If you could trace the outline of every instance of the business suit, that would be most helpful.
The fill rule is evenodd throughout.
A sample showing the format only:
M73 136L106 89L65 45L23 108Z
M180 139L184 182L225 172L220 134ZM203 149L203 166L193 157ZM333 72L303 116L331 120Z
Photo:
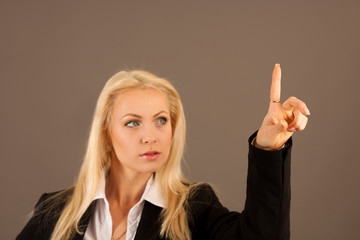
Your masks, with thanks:
M290 174L291 152L292 141L290 138L284 148L277 151L266 151L258 149L251 145L251 141L256 136L255 132L249 139L249 160L247 184L247 196L244 210L242 213L232 212L222 206L213 190L209 185L205 184L200 187L196 194L189 199L189 204L186 208L188 213L189 225L192 235L192 240L203 239L249 239L284 240L290 238ZM44 214L40 213L30 219L28 223L16 239L19 240L36 239L41 240L49 239L59 216L64 206L65 202L59 205L54 211L53 217L44 219ZM159 235L161 224L158 220L162 209L154 205L149 202L145 201L145 203L138 228L136 233L135 240L161 239ZM80 230L85 231L95 206L94 201L88 208L86 212L83 216L80 223ZM39 204L49 197L52 194L43 194L38 203ZM71 240L79 240L83 239L83 235L76 234Z

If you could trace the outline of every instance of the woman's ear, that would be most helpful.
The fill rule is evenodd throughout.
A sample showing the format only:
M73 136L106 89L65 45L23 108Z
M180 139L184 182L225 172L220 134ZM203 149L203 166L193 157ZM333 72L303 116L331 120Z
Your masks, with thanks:
M109 144L106 145L106 150L107 152L111 152L112 150L112 146Z

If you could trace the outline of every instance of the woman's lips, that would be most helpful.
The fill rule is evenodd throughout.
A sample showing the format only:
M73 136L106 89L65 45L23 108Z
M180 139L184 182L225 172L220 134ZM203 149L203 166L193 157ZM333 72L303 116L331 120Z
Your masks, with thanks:
M145 153L140 155L142 157L145 159L149 160L153 160L159 157L160 153L161 152L153 151L149 151Z

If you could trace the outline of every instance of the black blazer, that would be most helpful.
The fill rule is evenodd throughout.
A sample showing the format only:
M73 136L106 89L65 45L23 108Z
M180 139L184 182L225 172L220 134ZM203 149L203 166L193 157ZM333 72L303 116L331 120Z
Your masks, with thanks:
M189 225L192 235L192 240L202 240L206 239L217 240L223 239L270 240L280 240L290 239L290 175L291 151L292 141L290 138L284 148L277 151L265 151L254 147L251 144L252 139L256 136L256 131L249 139L249 143L247 189L247 195L244 209L241 213L230 211L222 205L213 190L209 185L205 184L200 187L196 194L189 199L189 205L187 208ZM51 214L41 212L41 207L37 209L34 215L17 237L16 240L46 240L50 239L51 234L66 201L62 201L65 203L56 206ZM161 239L159 235L161 224L159 221L162 208L145 201L145 203L135 238L135 240L140 240ZM88 208L86 212L83 216L80 223L80 230L85 232L87 226L95 206L95 201ZM43 194L37 204L37 206L50 196L53 194ZM83 235L76 234L70 240L79 240L83 239Z

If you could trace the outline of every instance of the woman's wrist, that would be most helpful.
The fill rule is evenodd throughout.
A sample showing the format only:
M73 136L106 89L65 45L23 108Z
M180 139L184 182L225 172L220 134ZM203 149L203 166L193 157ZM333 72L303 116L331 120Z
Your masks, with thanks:
M281 147L277 149L275 149L263 147L258 144L257 144L256 140L256 136L252 141L252 142L251 144L255 147L263 150L270 151L274 151L279 150L285 147L285 144Z

